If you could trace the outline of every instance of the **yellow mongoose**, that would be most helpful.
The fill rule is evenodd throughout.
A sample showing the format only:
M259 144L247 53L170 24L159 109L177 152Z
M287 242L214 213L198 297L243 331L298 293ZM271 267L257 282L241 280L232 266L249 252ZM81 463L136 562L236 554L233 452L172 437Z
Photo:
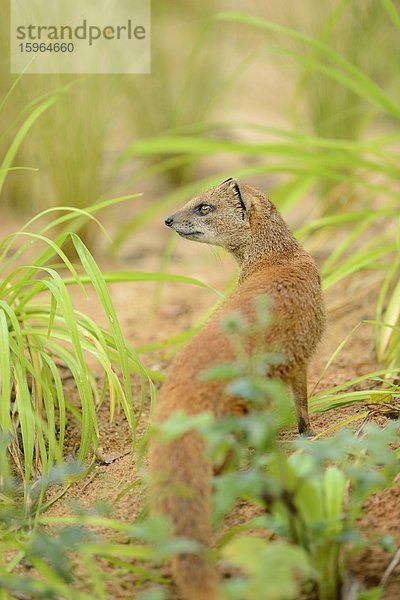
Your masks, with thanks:
M247 412L244 402L223 393L227 382L198 380L198 374L210 365L235 359L228 339L220 328L221 316L239 310L250 322L254 316L254 297L263 294L269 295L274 319L265 332L265 344L279 348L286 360L271 369L271 376L280 378L292 390L300 433L311 433L307 405L307 365L322 335L325 320L318 268L312 258L292 235L275 207L262 192L246 184L230 179L191 200L164 223L185 238L224 247L234 255L240 265L239 286L206 325L175 358L159 397L154 420L161 423L178 410L191 415L205 411L211 411L217 418L229 414ZM211 494L213 467L206 453L205 442L199 432L191 430L172 442L161 443L155 438L151 441L149 455L150 501L155 511L170 517L174 535L196 540L205 553L177 555L172 562L173 574L186 600L219 600L223 598L217 573L206 558L211 536Z

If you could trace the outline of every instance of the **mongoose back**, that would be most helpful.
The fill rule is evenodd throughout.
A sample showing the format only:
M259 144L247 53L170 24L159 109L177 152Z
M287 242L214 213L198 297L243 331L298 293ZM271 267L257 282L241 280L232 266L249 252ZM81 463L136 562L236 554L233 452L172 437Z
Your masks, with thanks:
M271 369L270 376L280 378L292 392L296 411L299 433L311 433L307 404L307 365L322 335L325 321L319 271L313 259L292 235L275 207L262 192L246 184L230 179L191 200L182 208L165 220L166 225L173 228L180 235L188 239L224 247L234 255L241 267L237 289L199 332L174 359L167 379L161 390L155 412L155 421L161 423L179 410L191 416L208 410L218 418L231 414L243 414L247 411L244 402L225 393L226 381L199 381L198 376L207 366L235 359L229 340L220 328L221 316L238 310L250 323L254 318L254 297L266 293L270 298L273 319L263 334L266 347L277 348L285 358ZM211 498L213 467L206 451L204 440L198 431L190 430L172 442L160 443L155 436L150 443L149 458L150 502L153 510L169 517L174 535L195 540L203 552L176 555L172 561L173 574L186 600L222 600L223 596L217 573L208 558L211 536Z

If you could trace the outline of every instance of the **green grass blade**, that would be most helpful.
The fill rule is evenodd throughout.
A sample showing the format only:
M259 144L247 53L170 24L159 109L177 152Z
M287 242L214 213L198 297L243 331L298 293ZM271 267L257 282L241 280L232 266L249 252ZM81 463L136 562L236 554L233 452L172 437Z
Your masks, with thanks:
M57 404L58 412L58 435L53 438L58 440L58 446L54 453L58 460L61 460L63 453L66 425L66 404L62 381L57 367L52 359L47 352L42 352L41 357L43 362L47 363L48 367L51 372L53 382L55 390L54 400Z
M42 113L49 109L58 99L59 95L58 94L49 98L43 102L36 108L32 112L17 132L1 164L0 183L0 195L1 193L8 170L22 142L29 130Z
M123 378L128 411L127 415L131 422L134 422L132 392L130 378L131 373L126 351L126 345L118 319L108 291L106 283L100 270L89 251L77 235L72 234L72 239L77 252L83 266L86 272L90 278L103 307L112 333L114 338L117 350Z
M395 250L395 245L392 243L388 243L378 247L375 245L368 249L362 248L346 259L340 264L330 270L325 270L324 266L322 267L323 283L323 288L327 289L342 279L360 270L372 267L377 260L390 254Z
M381 2L395 26L400 30L400 16L392 0L381 0Z
M209 290L221 297L224 295L219 290L208 284L197 279L191 277L167 273L151 272L132 272L119 271L115 272L105 272L101 274L106 283L117 283L138 281L159 282L173 282L199 286ZM76 278L66 277L63 282L67 285L77 284ZM81 283L86 284L92 281L89 275L85 276L80 275L79 278Z
M11 382L12 376L11 369L10 352L9 333L6 313L0 308L0 370L1 376L0 381L1 385L0 402L0 422L2 433L12 432L11 415L11 406L10 402L11 396Z

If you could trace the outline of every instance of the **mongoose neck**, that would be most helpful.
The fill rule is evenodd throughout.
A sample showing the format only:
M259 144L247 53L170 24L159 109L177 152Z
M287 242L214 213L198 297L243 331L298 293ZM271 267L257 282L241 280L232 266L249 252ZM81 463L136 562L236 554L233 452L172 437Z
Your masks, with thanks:
M250 217L250 234L247 243L237 248L232 248L232 252L240 266L239 282L243 281L253 272L259 270L261 262L264 266L280 264L287 264L301 255L305 254L305 251L289 230L282 218L273 206L271 211L266 215L255 214Z

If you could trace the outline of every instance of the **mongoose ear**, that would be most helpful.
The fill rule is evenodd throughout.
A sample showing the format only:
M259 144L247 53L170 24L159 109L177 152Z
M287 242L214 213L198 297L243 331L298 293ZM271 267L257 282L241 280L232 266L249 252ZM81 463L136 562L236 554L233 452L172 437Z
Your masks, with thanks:
M243 221L247 218L247 214L250 208L251 203L247 195L242 188L240 181L236 179L230 179L225 182L228 183L228 187L231 191L238 202L242 212Z

